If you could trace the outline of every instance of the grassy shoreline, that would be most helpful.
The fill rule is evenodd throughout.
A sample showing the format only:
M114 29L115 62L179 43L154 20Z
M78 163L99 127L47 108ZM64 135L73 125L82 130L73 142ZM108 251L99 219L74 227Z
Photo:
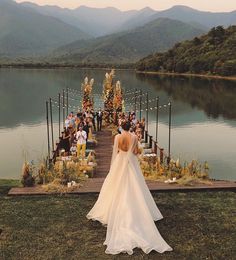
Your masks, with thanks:
M154 198L164 217L161 221L155 222L158 229L167 242L173 247L174 251L161 254L153 252L146 256L140 249L135 249L133 257L123 254L116 256L106 255L104 243L106 230L100 223L87 220L86 215L97 199L97 195L89 195L75 196L65 195L21 197L7 197L7 190L13 186L19 185L19 181L0 180L0 259L20 259L24 260L33 259L77 259L81 260L90 259L185 259L233 259L236 254L235 242L236 236L236 193L230 192L176 193L153 193Z
M183 73L168 72L148 71L139 71L135 69L135 65L133 64L103 64L99 65L89 64L49 64L43 64L38 63L34 64L0 64L0 69L9 69L13 68L18 69L87 69L108 70L115 69L119 71L134 71L138 74L154 75L175 76L196 77L202 78L217 79L236 81L236 76L229 76L211 75L205 74Z
M75 69L97 69L108 70L112 69L121 70L135 70L135 68L134 64L64 64L38 63L33 64L29 63L30 64L24 63L26 64L0 64L0 69L3 68L9 68L36 69L58 69L62 68Z

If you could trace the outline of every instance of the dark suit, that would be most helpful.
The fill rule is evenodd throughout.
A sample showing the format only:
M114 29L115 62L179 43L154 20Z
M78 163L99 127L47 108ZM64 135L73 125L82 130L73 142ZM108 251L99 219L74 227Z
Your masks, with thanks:
M83 127L83 129L86 133L87 137L86 141L87 141L89 132L89 127L86 123Z
M97 124L97 130L100 131L101 131L102 126L103 112L102 111L98 111L96 114Z

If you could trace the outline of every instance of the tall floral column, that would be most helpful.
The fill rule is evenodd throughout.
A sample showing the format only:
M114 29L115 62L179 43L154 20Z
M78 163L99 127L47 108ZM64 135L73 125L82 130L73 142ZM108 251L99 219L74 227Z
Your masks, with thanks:
M82 90L83 94L82 107L84 110L91 109L93 109L94 103L92 95L92 90L94 82L94 79L91 79L90 82L87 76L84 80L84 82L82 84Z
M113 108L114 91L113 88L113 80L115 76L115 72L113 69L110 73L106 73L105 75L105 79L103 85L103 92L104 106L105 116L105 120L107 123L111 123L113 116L114 109Z
M114 111L115 112L114 115L114 121L117 125L118 113L122 112L124 103L122 90L121 86L121 82L119 81L117 81L116 84L114 91L113 105Z

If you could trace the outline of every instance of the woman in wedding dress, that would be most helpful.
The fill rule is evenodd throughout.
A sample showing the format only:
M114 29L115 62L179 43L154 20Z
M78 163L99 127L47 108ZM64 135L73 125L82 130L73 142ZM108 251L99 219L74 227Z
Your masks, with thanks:
M147 254L153 250L162 253L173 249L167 244L158 231L154 222L163 218L163 217L156 205L143 177L137 156L139 150L137 137L129 132L130 126L130 122L125 122L122 126L123 130L121 134L116 135L114 145L110 170L104 182L97 201L94 206L87 215L88 219L100 221L103 225L107 225L106 239L104 243L107 247L105 253L114 255L122 252L131 255L136 247L140 248Z

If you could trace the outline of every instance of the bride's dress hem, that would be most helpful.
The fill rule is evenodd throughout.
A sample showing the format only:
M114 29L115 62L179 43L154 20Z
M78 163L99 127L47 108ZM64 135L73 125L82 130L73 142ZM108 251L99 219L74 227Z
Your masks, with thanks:
M147 247L149 246L143 247L135 243L128 249L126 248L122 248L114 250L110 250L106 249L105 252L107 254L116 255L122 253L126 253L130 255L131 255L135 252L132 251L136 248L138 248L142 250L145 254L149 254L151 251L155 251L162 254L163 253L168 251L172 251L174 250L170 247L163 250L158 250L158 248L152 247ZM105 242L104 245L106 245Z

